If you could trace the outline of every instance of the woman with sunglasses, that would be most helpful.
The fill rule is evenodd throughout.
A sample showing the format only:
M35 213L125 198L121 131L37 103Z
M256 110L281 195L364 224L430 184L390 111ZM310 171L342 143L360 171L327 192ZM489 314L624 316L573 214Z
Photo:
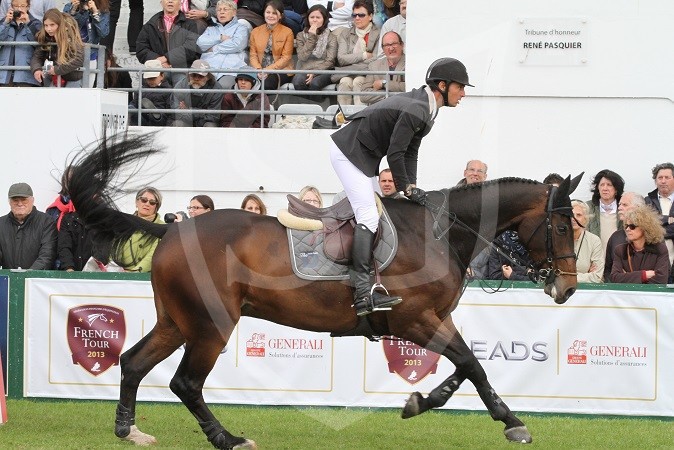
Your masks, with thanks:
M339 36L337 50L337 65L336 70L343 70L366 71L369 63L376 59L376 54L379 43L379 37L380 29L373 24L373 8L372 4L363 0L357 0L353 6L353 26L347 31L343 31ZM354 75L350 76L334 75L331 81L339 83L337 90L341 92L361 92L365 79L365 75ZM360 96L346 95L338 95L338 102L343 105L362 104Z
M150 272L152 257L159 242L159 238L144 234L140 231L136 231L127 242L120 247L117 253L112 259L127 271L132 272ZM136 211L134 214L142 219L157 223L164 223L158 212L161 206L162 200L162 195L156 188L149 186L138 191L136 198Z
M266 206L260 197L254 194L246 195L242 201L240 209L251 212L256 214L267 215L267 210Z
M668 280L670 265L667 248L664 242L664 230L660 223L658 214L650 206L641 205L624 213L624 228L627 239L626 243L618 245L614 251L610 281L615 283L654 284L666 284Z

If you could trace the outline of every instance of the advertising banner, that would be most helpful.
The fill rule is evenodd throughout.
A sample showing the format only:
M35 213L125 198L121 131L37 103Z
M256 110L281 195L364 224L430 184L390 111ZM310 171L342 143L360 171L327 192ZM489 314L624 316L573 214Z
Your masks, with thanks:
M468 347L484 367L492 386L514 411L674 416L674 326L674 303L666 292L580 290L564 305L557 305L538 289L511 289L495 295L477 288L468 288L452 318ZM413 390L426 395L456 370L448 359L414 343L391 338L372 343L363 338L332 338L326 333L312 333L250 318L242 318L206 382L203 393L208 402L245 404L401 407ZM150 331L156 320L150 282L31 279L26 281L26 301L24 395L30 397L117 399L120 373L118 356ZM178 401L167 387L184 353L182 346L147 375L138 392L139 400ZM445 408L485 409L472 384L466 380Z
M7 379L8 381L7 370L7 360L9 336L8 330L9 310L9 281L7 276L0 276L0 369L3 381L2 386L4 390L4 393L8 392Z

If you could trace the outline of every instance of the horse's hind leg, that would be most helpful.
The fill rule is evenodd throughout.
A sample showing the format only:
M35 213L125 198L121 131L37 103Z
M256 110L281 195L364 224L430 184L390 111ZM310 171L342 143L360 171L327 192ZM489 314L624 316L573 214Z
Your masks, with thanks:
M430 409L442 406L448 401L464 380L468 379L473 383L493 419L501 421L505 424L504 434L508 440L525 443L532 443L532 438L523 422L516 417L491 386L487 379L486 373L453 324L450 317L443 323L438 318L436 323L417 328L411 327L411 334L405 337L410 340L448 358L456 366L456 371L438 386L426 398L418 392L413 393L408 400L403 410L402 417L407 418L420 414Z
M115 433L117 437L133 442L138 445L148 445L156 442L155 438L138 430L135 424L135 410L137 391L140 383L150 370L173 353L185 340L174 323L168 318L159 321L151 331L132 347L120 356L121 374L120 397L116 412Z
M207 406L203 398L203 386L206 378L211 371L222 349L226 343L220 336L217 330L212 330L209 335L219 337L208 340L204 336L210 333L204 330L199 339L194 342L187 341L185 354L170 384L171 390L177 395L198 421L209 442L217 449L256 449L257 447L254 441L232 435L218 421Z

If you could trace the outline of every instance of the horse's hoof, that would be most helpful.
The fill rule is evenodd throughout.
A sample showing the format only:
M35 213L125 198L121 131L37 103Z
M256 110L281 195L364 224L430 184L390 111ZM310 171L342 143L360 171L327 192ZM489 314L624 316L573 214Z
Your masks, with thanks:
M246 439L244 443L240 444L237 445L232 448L235 450L257 450L258 447L254 441L247 439Z
M532 437L528 431L527 426L519 426L508 429L504 429L504 433L507 439L512 442L516 442L526 444L532 443Z
M131 425L129 434L125 437L121 439L132 442L136 445L143 446L147 446L152 445L158 443L155 437L148 434L141 432L135 425Z
M404 407L401 415L402 419L410 418L418 415L421 413L420 408L421 410L420 404L423 400L423 396L419 392L415 392L410 395Z

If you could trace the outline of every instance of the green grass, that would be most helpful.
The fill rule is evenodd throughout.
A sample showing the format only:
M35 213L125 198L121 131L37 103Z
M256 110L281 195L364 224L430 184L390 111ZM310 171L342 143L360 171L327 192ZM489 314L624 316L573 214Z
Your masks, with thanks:
M510 449L519 444L507 443L502 433L503 425L494 421L485 413L435 411L407 420L400 419L400 411L393 409L295 408L212 406L213 412L231 433L255 440L260 449L347 449L390 450L464 448L471 449ZM113 435L115 402L63 402L20 400L8 400L9 421L0 427L0 449L92 449L133 448L131 444L118 439ZM520 414L520 418L526 423L535 440L531 447L557 449L646 448L674 449L674 421L631 418L605 418ZM140 403L137 408L137 424L142 431L154 435L159 441L155 449L176 449L211 448L191 414L180 404Z

